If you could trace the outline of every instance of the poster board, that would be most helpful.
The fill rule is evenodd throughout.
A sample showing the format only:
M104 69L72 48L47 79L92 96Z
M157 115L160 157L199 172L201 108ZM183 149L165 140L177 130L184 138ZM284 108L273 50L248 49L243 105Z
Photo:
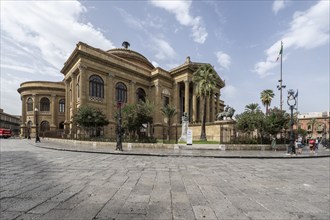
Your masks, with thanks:
M187 132L187 145L192 145L193 133L191 129L188 129Z

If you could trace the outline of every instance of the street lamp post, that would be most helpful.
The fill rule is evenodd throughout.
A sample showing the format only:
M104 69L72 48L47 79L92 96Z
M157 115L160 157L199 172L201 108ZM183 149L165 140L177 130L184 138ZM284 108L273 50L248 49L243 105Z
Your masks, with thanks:
M293 127L294 123L293 116L293 109L294 109L296 105L296 101L297 93L295 96L294 91L295 90L290 89L288 92L287 103L289 106L291 111L290 124L290 144L288 149L288 153L292 154L296 154L296 152L294 142L294 136Z
M123 151L122 146L122 125L121 108L122 102L118 101L117 104L117 105L119 112L118 116L117 133L117 139L116 137L117 141L116 150Z
M37 143L38 142L42 142L40 140L38 128L38 108L35 108L35 114L36 128L36 138L35 142Z

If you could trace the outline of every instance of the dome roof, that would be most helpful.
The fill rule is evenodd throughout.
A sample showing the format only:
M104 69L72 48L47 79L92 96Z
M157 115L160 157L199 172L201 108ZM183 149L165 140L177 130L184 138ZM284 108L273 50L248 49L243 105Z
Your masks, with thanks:
M129 49L123 48L114 48L116 49L111 49L106 52L119 57L137 65L148 69L151 70L155 68L149 61L147 61L149 60L139 53Z

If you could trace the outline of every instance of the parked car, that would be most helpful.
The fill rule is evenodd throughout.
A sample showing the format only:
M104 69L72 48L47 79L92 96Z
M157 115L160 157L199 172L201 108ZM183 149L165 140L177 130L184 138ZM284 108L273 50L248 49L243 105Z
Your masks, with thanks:
M0 128L0 138L8 138L12 136L12 131L10 129Z

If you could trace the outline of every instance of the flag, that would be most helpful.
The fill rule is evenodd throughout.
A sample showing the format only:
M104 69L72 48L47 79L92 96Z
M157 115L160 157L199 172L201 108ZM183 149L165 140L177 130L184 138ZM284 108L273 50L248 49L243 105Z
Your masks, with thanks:
M278 56L276 60L276 63L280 57L281 55L282 57L283 49L283 43L281 40L281 48Z

